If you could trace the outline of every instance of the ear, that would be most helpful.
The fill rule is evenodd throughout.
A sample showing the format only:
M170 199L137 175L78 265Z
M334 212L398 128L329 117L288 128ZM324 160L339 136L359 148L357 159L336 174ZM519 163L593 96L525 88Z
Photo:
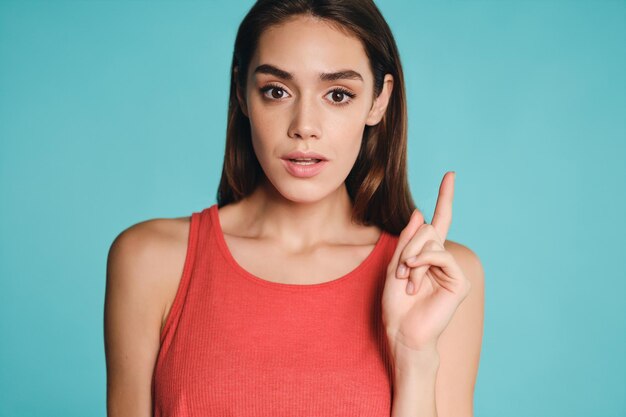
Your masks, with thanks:
M390 74L386 74L383 83L383 87L381 92L378 97L376 97L368 114L366 121L367 125L373 126L379 123L382 119L386 111L393 87L393 76Z
M240 87L238 80L238 67L234 67L233 72L233 77L236 87L236 96L243 114L247 117L248 117L247 104Z

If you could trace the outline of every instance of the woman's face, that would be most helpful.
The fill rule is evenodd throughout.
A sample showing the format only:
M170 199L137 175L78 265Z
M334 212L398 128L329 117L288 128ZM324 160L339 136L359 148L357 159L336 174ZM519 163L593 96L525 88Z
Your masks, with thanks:
M287 199L298 202L310 202L318 200L337 190L344 182L355 162L360 148L365 125L375 125L381 120L387 104L392 84L391 75L387 75L384 89L377 99L373 97L374 82L367 56L359 39L348 36L316 18L298 16L281 25L272 27L263 32L249 66L245 101L239 96L243 111L250 121L253 148L268 180ZM293 170L311 170L310 166L292 165L284 156L292 151L314 152L322 155L327 161L315 165L317 173L307 177L299 176ZM347 72L342 76L319 77L323 73L334 73Z

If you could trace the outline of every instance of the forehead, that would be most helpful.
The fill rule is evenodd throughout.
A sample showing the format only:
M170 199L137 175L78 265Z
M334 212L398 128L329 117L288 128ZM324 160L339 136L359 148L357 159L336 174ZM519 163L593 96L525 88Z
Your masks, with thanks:
M316 76L320 73L340 69L352 69L362 74L364 78L372 76L369 70L369 61L360 39L350 35L332 26L329 22L310 16L297 16L281 24L270 27L261 34L256 50L251 63L251 70L259 64L269 64L277 66L293 73L295 79Z

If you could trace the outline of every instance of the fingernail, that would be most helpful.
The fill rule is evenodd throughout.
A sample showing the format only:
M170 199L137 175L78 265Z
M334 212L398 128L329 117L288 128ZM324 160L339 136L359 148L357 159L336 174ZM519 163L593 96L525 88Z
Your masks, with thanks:
M407 267L403 264L402 264L398 267L397 274L399 276L403 276L405 273L407 269Z
M413 294L414 289L414 285L412 281L409 281L407 285L407 293L409 294Z

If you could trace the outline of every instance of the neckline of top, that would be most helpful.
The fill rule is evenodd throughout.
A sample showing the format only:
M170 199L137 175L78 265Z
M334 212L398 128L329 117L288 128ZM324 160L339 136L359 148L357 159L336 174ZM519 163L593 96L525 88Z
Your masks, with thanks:
M383 229L373 248L361 263L347 273L337 278L324 282L312 284L293 284L270 281L259 277L253 274L241 266L236 260L229 249L225 239L223 230L219 220L218 205L214 204L207 209L209 214L218 245L224 257L235 272L252 281L265 286L276 288L294 290L310 290L337 285L348 280L350 278L357 275L372 262L383 248L388 234Z

